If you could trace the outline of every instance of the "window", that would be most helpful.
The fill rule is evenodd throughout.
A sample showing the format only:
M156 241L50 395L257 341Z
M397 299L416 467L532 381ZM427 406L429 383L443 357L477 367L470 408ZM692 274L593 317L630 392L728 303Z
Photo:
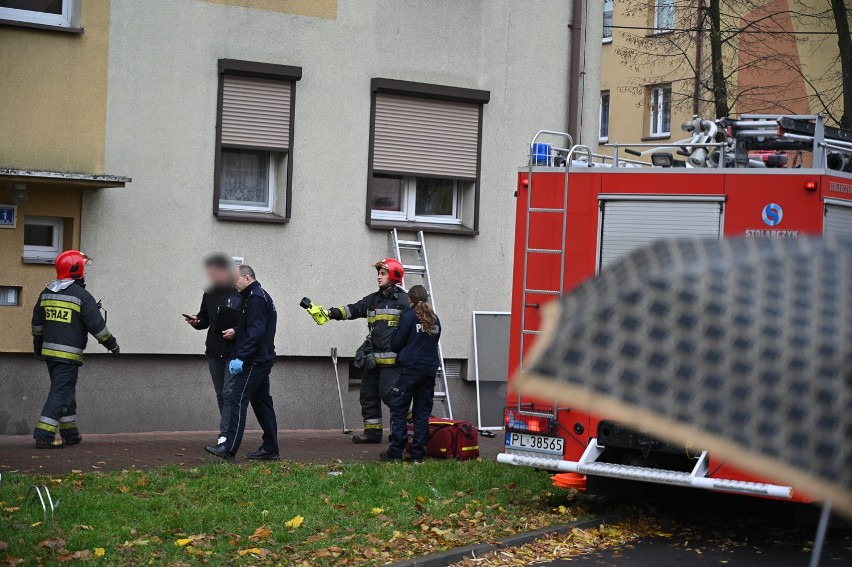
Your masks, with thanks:
M614 10L614 0L604 0L603 15L603 43L611 43L613 35L612 29Z
M371 189L372 200L371 217L375 220L399 220L403 221L448 224L461 224L461 205L460 198L464 181L418 177L408 177L379 174L373 174Z
M63 239L64 219L55 217L42 217L26 216L24 222L24 250L23 259L25 263L53 263L63 248Z
M665 33L673 31L675 23L675 0L654 0L654 14L653 12L654 33Z
M604 142L608 141L610 105L610 91L602 91L601 95L600 110L600 122L599 141Z
M671 125L671 85L658 85L650 88L649 102L650 118L650 124L649 133L650 137L666 137L670 135Z
M20 306L21 287L11 286L0 286L0 307L7 306Z
M73 8L73 0L0 0L0 19L46 26L71 27Z
M479 181L483 106L491 97L486 91L373 78L372 122L370 151L367 214L367 224L374 228L408 228L474 234L478 229Z
M286 222L290 215L292 165L290 159L293 136L292 118L294 106L295 82L301 78L301 68L269 64L230 60L219 60L220 84L217 129L217 148L214 184L214 215L223 220Z

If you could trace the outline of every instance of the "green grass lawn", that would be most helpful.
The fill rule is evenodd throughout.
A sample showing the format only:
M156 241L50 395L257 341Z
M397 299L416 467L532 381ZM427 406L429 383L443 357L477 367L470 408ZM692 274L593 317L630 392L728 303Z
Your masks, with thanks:
M484 461L428 461L422 465L363 463L328 465L306 465L283 463L246 465L212 464L188 470L174 467L141 471L77 474L49 478L4 473L0 494L0 566L25 559L25 564L90 562L107 565L178 564L380 564L569 521L589 514L587 500L552 487L547 473ZM41 510L25 509L23 499L33 481L45 482L59 503L55 522L39 523Z

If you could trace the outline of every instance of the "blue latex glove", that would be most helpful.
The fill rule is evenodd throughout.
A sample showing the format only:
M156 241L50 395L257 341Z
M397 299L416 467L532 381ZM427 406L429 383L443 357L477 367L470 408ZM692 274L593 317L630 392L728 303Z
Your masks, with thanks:
M239 359L233 359L229 364L229 370L230 374L234 376L241 373L243 370L243 361Z

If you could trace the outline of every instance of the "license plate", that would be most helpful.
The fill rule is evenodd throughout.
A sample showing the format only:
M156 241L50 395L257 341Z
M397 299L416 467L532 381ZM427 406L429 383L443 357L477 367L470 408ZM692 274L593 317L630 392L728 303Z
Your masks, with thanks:
M564 456L564 439L556 437L550 437L511 432L507 432L505 444L507 448Z

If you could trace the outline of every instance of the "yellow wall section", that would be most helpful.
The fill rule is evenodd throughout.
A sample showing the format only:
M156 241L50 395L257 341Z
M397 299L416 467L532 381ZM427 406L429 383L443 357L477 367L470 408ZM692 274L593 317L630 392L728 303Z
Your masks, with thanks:
M0 165L10 167L94 173L103 173L105 134L110 1L106 0L86 0L81 8L81 24L85 31L79 34L3 25L0 36L0 123L2 130L0 137Z
M0 286L18 286L23 288L20 307L0 307L0 352L28 352L32 350L31 327L32 308L38 296L46 284L55 278L54 265L22 264L24 240L24 219L25 215L62 217L66 219L64 230L65 248L77 248L80 241L80 220L82 197L81 189L58 187L54 188L34 187L28 190L30 200L17 208L17 229L0 228L0 264L7 267L0 272ZM11 189L0 184L0 204L11 204Z
M226 5L242 7L253 9L264 10L287 13L305 16L329 19L336 19L337 11L337 0L201 0L207 2Z

